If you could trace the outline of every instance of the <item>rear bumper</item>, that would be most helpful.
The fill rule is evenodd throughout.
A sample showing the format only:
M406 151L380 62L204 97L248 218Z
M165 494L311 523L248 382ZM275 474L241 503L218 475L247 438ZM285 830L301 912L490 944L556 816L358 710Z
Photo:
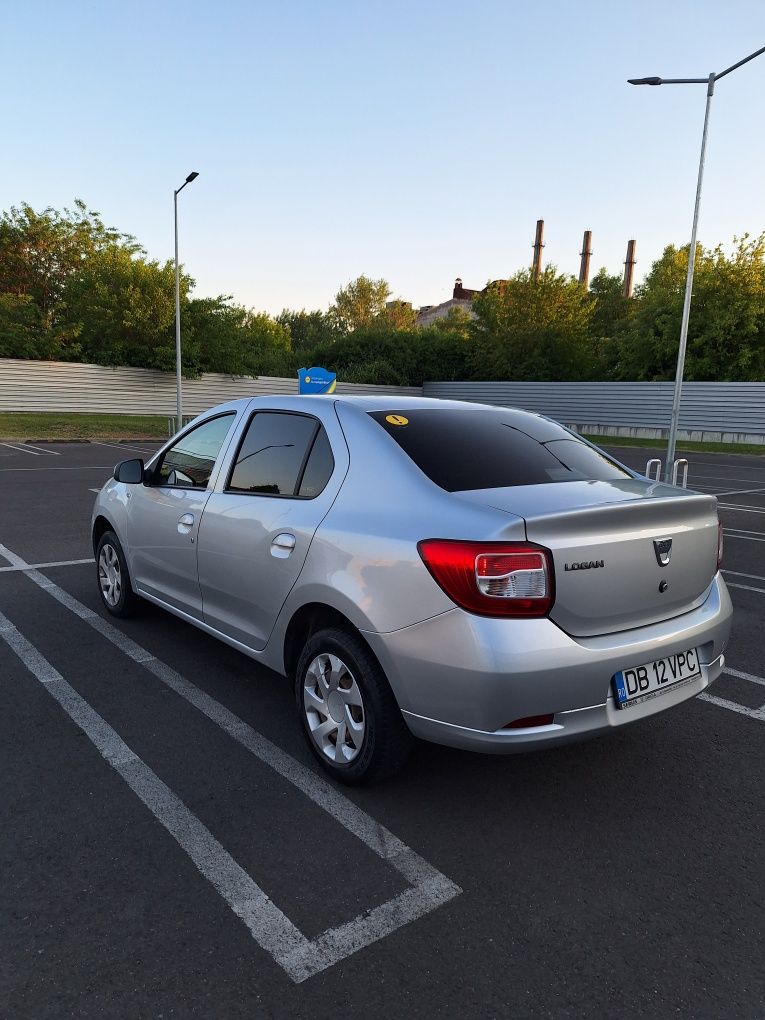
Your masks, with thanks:
M604 704L556 713L552 725L525 729L486 731L476 730L404 712L404 716L412 733L419 738L450 746L487 753L503 754L537 750L546 747L568 743L598 735L666 710L699 694L719 676L724 666L724 656L703 667L702 678L628 709L617 709L611 694Z
M479 617L456 609L419 624L388 634L364 634L387 674L412 734L442 744L494 753L532 750L603 733L665 710L699 694L718 677L724 666L723 652L730 632L732 606L723 579L717 575L703 604L682 616L646 627L594 638L572 638L549 620L501 620ZM698 647L703 676L625 710L616 708L610 680L617 671L691 648ZM512 720L553 713L552 725L525 729L506 729Z

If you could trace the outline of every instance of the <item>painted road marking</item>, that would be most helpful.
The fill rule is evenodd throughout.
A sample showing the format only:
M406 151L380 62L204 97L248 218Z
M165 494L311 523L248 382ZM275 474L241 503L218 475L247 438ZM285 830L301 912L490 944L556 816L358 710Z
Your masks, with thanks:
M749 673L726 667L723 672L732 676L763 686L765 686L765 678Z
M55 467L53 466L45 468L41 467L34 468L16 467L6 467L0 468L0 471L7 472L23 472L76 471L99 470L113 471L114 467L113 463L108 465L99 465L91 466L87 465L77 466Z
M754 507L747 505L733 505L720 503L719 505L721 509L741 512L765 514L765 508L761 507Z
M731 570L723 569L721 572L724 574L729 574L741 577L765 581L765 576L758 575L754 575L746 573Z
M282 750L225 707L61 588L1 544L0 553L13 565L23 569L27 577L199 711L333 818L400 874L411 886L397 896L348 922L325 932L310 941L299 933L302 943L293 946L277 960L293 980L298 982L333 965L362 948L381 939L443 905L462 892L459 887L321 777Z
M16 451L29 453L32 455L40 456L44 455L61 456L60 452L37 446L29 443L15 444L8 442L2 442L0 444Z
M755 533L755 532L746 534L732 531L728 529L724 529L725 536L735 539L742 539L759 542L765 542L765 533ZM759 534L763 537L754 537Z
M14 444L6 442L2 442L1 445L18 452L24 452L34 456L41 456L41 452L26 448L23 446Z
M765 485L765 478L760 480L751 475L747 477L737 476L721 476L717 475L711 476L707 476L700 474L694 472L694 479L701 478L709 480L725 481L728 486L731 482L744 482L749 484L753 481Z
M187 854L202 875L211 883L237 916L244 922L259 945L297 981L316 971L309 968L313 946L272 902L254 881L234 860L210 832L174 793L135 753L116 732L17 629L4 615L0 612L0 635L25 666L54 698L115 770Z
M89 491L97 494L101 492L101 489L97 488L89 488L88 492Z
M24 567L16 565L4 566L0 566L0 572L26 572L30 570L86 564L91 564L95 562L94 558L90 558L60 561L53 561L41 563L30 564Z
M24 446L38 451L42 454L57 456L61 456L60 452L44 447L29 443L25 443Z
M726 581L726 583L729 588L733 588L755 592L765 594L765 588L761 588L753 586L743 584L739 583L735 583L731 581Z
M758 592L765 594L765 588L753 586L739 582L735 582L728 580L726 576L726 583L729 587ZM758 575L754 575L746 573L728 570L723 569L721 573L728 575L756 580L765 582L765 577Z
M724 708L737 713L742 714L754 719L765 722L765 705L758 709L751 709L734 702L714 696L705 692L698 695L699 699L706 701L719 707Z
M726 496L742 494L765 492L765 488L759 487L760 488L730 490L717 493L718 498L721 496Z
M705 466L713 467L717 470L724 470L728 469L733 470L740 469L746 469L747 465L740 463L730 464L720 463L720 461L710 461L694 457L691 466ZM751 470L754 471L758 470L760 465L752 465ZM759 462L761 455L749 455L754 459L755 456ZM657 452L664 454L665 450L657 450ZM693 451L684 451L687 453L693 453ZM736 455L737 457L742 455Z
M162 443L158 440L156 449L147 449L125 444L117 444L92 440L92 444L104 447L109 447L121 450L130 450L140 452L146 454L153 454L157 450Z

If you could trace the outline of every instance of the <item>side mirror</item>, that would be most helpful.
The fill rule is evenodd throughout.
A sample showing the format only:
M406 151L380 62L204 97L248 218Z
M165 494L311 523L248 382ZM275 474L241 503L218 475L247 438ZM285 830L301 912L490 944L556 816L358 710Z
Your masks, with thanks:
M144 479L144 463L142 459L137 458L123 461L116 465L113 478L117 481L129 484L140 484Z

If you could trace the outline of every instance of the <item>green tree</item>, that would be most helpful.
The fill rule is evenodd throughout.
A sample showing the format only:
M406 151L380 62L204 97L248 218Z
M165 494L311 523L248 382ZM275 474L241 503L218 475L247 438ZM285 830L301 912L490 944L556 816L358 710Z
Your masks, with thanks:
M605 268L601 268L590 283L590 296L594 303L594 309L590 323L591 346L594 360L593 371L595 377L604 380L621 377L620 359L622 355L622 337L630 325L634 313L639 303L637 299L624 297L624 282L622 276L609 274Z
M745 236L734 240L733 252L727 256L720 245L710 250L698 244L697 249L684 378L691 380L755 380L765 378L765 234L755 237ZM645 380L674 378L677 358L689 247L667 246L636 293L637 302L630 326L620 340L619 377Z
M416 313L411 303L398 299L387 301L381 312L374 319L372 324L378 328L397 331L414 329L416 322Z
M334 343L316 347L311 354L312 363L322 365L337 373L341 381L378 384L403 385L420 385L427 379L451 380L464 378L470 342L469 335L469 317L459 310L455 315L424 329L411 328L398 330L384 327L378 319L367 329L359 329L340 338Z
M590 378L593 367L593 356L590 338L590 324L595 306L583 286L572 277L560 273L550 264L535 280L531 270L523 269L506 281L493 284L474 298L473 307L476 317L471 326L473 341L468 357L469 370L473 379L572 380Z
M362 275L337 292L330 313L336 321L341 331L347 333L358 329L371 327L376 318L384 313L386 304L391 292L388 284L384 279L374 280Z
M320 344L333 343L342 333L338 321L332 314L323 312L319 310L308 311L304 309L300 311L285 309L276 318L276 322L288 330L291 338L292 350L297 351L307 351Z
M161 264L134 253L127 247L113 245L90 253L76 273L70 276L63 289L60 314L69 326L79 330L78 338L84 360L107 365L129 365L169 370L174 366L174 268L172 262ZM192 282L184 274L181 282L184 299Z
M39 214L28 204L12 208L0 216L0 291L20 296L29 296L39 308L41 327L52 330L57 326L63 292L70 279L79 272L85 260L94 254L116 246L135 252L141 250L133 238L105 226L98 213L88 209L83 201L76 199L74 210L64 209L62 213L48 207Z
M29 294L0 293L0 357L28 359L53 359L60 356L59 334L45 328L42 322L39 309ZM66 350L79 352L77 347L70 343Z
M190 299L182 309L182 323L185 371L196 373L203 372L216 372L234 376L294 374L289 331L281 324L265 314L254 312L232 302L230 297L220 296L216 298Z
M611 337L623 331L635 307L635 300L624 297L624 282L622 276L609 274L605 268L601 268L590 282L590 295L596 302L590 325L591 332L594 336Z

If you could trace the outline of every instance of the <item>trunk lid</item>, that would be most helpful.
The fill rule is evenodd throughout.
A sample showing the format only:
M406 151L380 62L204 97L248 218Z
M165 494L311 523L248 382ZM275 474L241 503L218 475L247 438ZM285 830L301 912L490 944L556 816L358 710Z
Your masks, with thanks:
M571 636L595 636L647 625L685 613L703 603L716 571L718 532L717 503L715 497L657 483L634 479L608 481L579 481L460 492L460 497L523 517L528 540L549 548L554 560L556 593L550 617ZM671 548L659 544L671 539Z

